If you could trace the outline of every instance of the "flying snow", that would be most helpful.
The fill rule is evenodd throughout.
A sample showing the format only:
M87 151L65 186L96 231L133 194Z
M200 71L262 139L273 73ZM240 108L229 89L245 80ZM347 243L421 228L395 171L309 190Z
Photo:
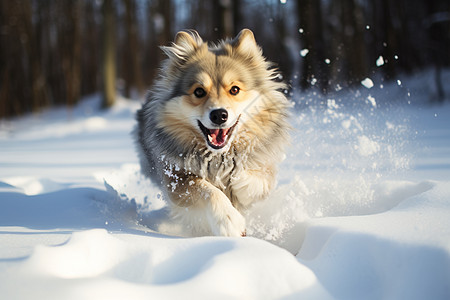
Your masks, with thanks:
M380 55L376 61L376 65L379 67L383 65L384 65L385 62L383 57L381 56Z
M304 57L309 53L309 49L305 49L307 48L303 49L300 51L300 55L303 57Z
M369 78L365 78L365 79L361 81L361 84L365 87L369 89L373 87L374 86L373 81Z

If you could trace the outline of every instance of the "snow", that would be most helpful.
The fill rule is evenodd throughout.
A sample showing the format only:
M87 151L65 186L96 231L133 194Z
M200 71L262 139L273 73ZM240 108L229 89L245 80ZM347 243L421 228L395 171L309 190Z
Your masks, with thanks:
M309 49L305 49L307 48L303 49L300 51L300 55L303 57L304 57L309 53Z
M361 84L365 87L369 89L373 87L374 86L373 81L369 78L365 78L365 79L361 81Z
M384 65L385 62L383 57L381 56L380 55L376 61L376 66L379 67L383 65Z
M269 199L254 206L246 215L248 238L207 237L195 238L178 237L184 230L167 217L166 204L158 188L141 175L130 132L135 122L133 115L140 103L122 99L110 110L100 111L98 96L90 97L71 110L55 109L17 119L0 121L0 294L3 299L175 299L182 298L213 299L450 299L450 105L428 105L428 101L434 97L431 71L408 77L398 77L402 84L384 82L383 88L344 90L331 99L312 93L297 95L292 118L293 142L280 169L278 186ZM449 70L443 73L443 82L450 82ZM450 86L446 84L446 94L450 95Z

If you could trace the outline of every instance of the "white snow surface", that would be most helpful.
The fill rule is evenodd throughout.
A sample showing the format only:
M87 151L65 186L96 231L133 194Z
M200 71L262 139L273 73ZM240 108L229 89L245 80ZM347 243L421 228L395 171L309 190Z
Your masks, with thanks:
M412 77L401 77L401 87L395 83L387 84L373 77L374 88L345 91L332 99L314 93L295 95L296 103L292 109L293 140L280 170L277 188L268 200L257 204L246 214L248 238L202 237L182 237L182 228L168 218L165 202L158 187L141 175L130 132L135 123L134 113L141 103L122 99L110 110L100 111L98 95L89 98L73 109L51 109L38 114L0 122L0 299L360 299L450 299L450 105L428 105L434 94L432 72L425 72ZM443 74L447 96L450 95L450 71Z

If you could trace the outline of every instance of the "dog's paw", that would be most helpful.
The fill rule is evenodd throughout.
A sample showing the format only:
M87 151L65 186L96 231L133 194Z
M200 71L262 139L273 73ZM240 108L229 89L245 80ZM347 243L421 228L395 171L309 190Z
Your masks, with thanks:
M211 213L208 217L209 223L211 227L211 230L214 235L220 236L237 237L246 236L246 228L245 219L231 204L228 198L224 196L226 199L221 199L219 203L212 203L212 207Z
M244 207L248 207L252 202L260 200L266 198L273 189L275 185L275 176L273 175L274 171L260 172L255 171L251 172L245 171L238 175L240 176L232 179L232 186L233 192L237 199L239 203Z
M219 234L223 236L232 236L237 237L246 236L246 226L244 217L233 207L231 205L231 209L227 212L226 217L222 219L222 220L219 224Z

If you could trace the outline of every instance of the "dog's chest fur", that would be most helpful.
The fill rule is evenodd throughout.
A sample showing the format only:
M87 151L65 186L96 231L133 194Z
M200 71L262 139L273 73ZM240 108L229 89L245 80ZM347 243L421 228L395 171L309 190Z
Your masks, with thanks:
M169 157L165 157L164 162L165 167L178 170L178 172L183 172L187 176L197 176L208 181L219 189L234 203L237 201L232 192L232 177L239 178L245 166L248 166L252 158L244 152L238 154L236 149L233 144L228 151L223 153L215 153L206 148L196 149L189 151L183 155Z

